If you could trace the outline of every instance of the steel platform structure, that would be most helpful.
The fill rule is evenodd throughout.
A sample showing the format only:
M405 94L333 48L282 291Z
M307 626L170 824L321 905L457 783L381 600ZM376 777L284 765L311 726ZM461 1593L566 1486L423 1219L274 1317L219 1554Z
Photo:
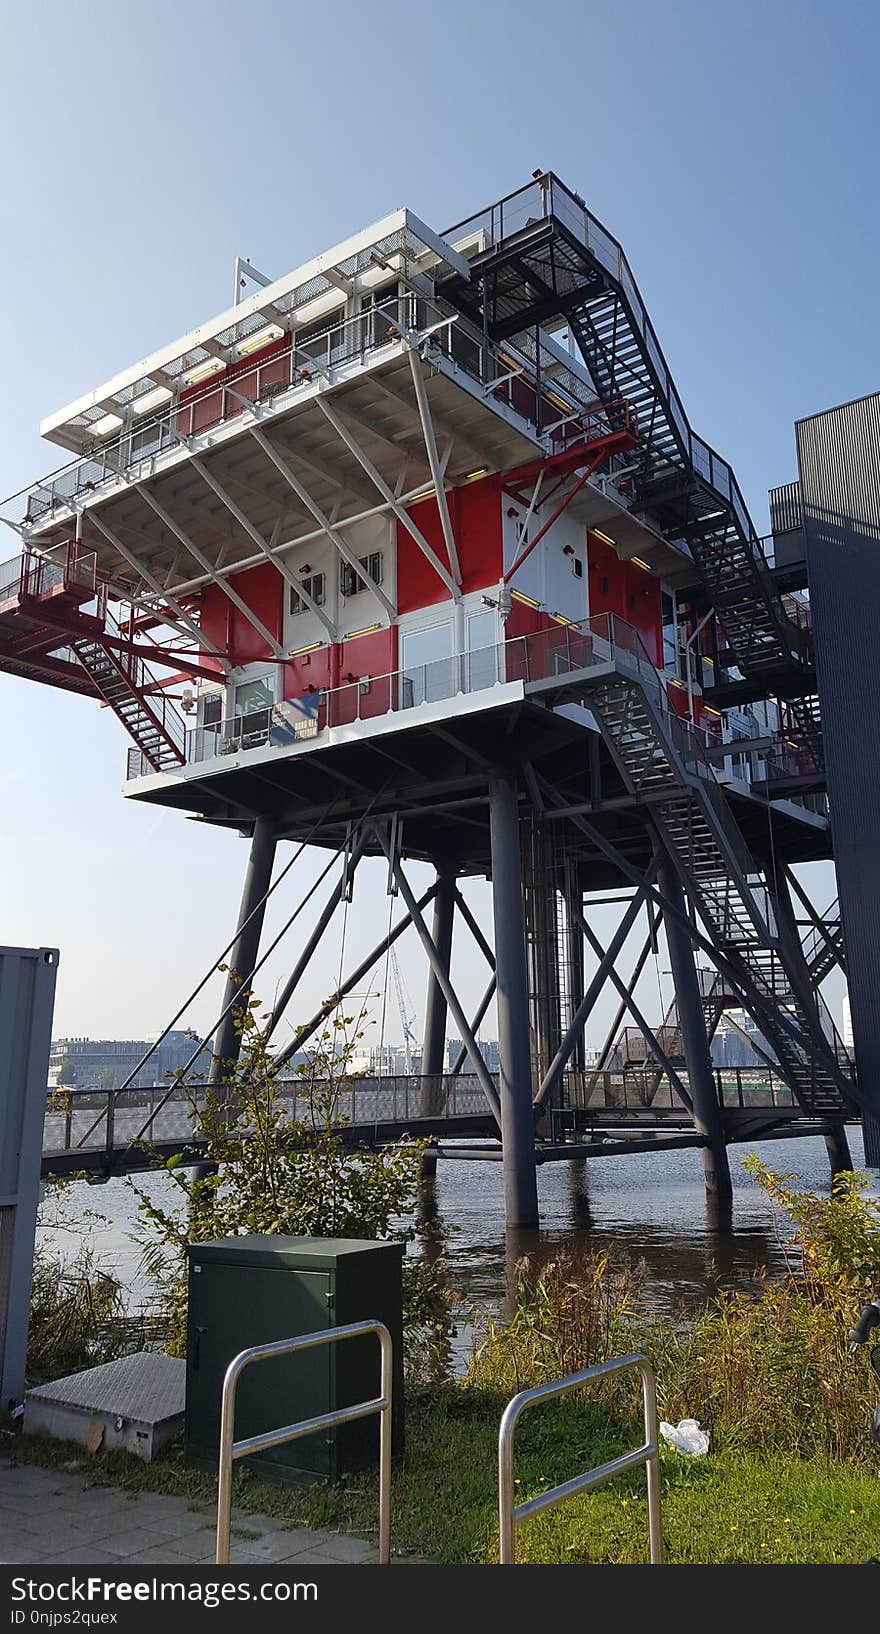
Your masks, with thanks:
M499 1139L509 1225L537 1222L537 1162L605 1148L588 1116L585 1028L607 983L620 1003L599 1067L641 1071L647 1106L668 1093L687 1129L665 1137L640 1125L626 1141L686 1139L700 1152L708 1193L723 1208L732 1197L726 1146L737 1136L711 1067L710 1039L726 1010L748 1014L766 1064L791 1099L748 1128L825 1134L834 1169L848 1165L845 1122L862 1117L869 1162L880 1137L878 1085L860 1081L822 997L821 983L847 960L844 921L812 904L796 866L834 857L806 571L758 537L731 466L692 429L622 248L553 173L439 234L404 209L274 283L50 417L42 431L76 458L16 498L20 553L0 574L0 669L96 697L119 715L131 738L124 794L251 837L251 853L215 1045L218 1084L239 1050L236 1014L261 965L261 927L279 843L324 847L338 872L267 1025L273 1036L340 905L351 903L364 859L381 858L403 918L328 1002L339 1003L408 925L415 929L429 970L420 1113L386 1123L397 1134L414 1124L454 1137L442 1081L448 1017ZM625 972L621 953L642 918L649 948L664 935L674 980L674 1004L651 1024L635 998L645 953ZM462 921L487 957L487 992L467 1011L449 976L453 926ZM484 936L459 888L471 876L491 883L494 939ZM476 1041L480 1020L495 1004L501 1069L489 1074ZM620 923L606 946L597 937L593 905L622 890ZM406 870L410 858L433 864L436 882L418 901ZM280 1052L281 1062L306 1045L330 1011L326 1005Z

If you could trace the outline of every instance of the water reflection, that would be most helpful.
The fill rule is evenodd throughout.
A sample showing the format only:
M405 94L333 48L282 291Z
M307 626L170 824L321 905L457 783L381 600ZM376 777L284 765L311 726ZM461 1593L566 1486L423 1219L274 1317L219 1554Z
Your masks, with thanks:
M817 1191L829 1190L830 1172L824 1142L820 1137L731 1148L734 1203L730 1221L713 1220L707 1209L698 1156L687 1150L635 1156L593 1158L545 1165L538 1170L541 1228L537 1231L504 1234L501 1165L496 1162L439 1162L436 1178L423 1180L419 1214L423 1253L445 1253L451 1283L467 1301L501 1316L508 1309L515 1265L526 1254L538 1268L565 1245L611 1250L645 1265L645 1296L653 1308L668 1313L700 1304L712 1290L745 1288L763 1271L778 1275L786 1264L786 1228L758 1186L742 1170L742 1156L754 1149L769 1165ZM53 1240L68 1255L89 1239L99 1262L115 1270L127 1284L134 1304L149 1298L150 1286L138 1271L141 1249L135 1240L137 1201L131 1186L117 1178L100 1187L72 1184L61 1196L51 1220L41 1226L41 1240ZM159 1195L170 1183L166 1175L139 1176L141 1188ZM861 1131L849 1130L854 1165L863 1163ZM104 1226L88 1216L91 1209L106 1217ZM459 1356L468 1334L459 1337Z
M604 1157L539 1168L540 1230L505 1234L502 1217L500 1164L440 1162L429 1203L434 1241L443 1240L452 1283L471 1302L502 1315L508 1307L514 1266L525 1255L538 1267L563 1247L581 1244L592 1249L609 1249L645 1266L645 1296L654 1309L670 1312L700 1304L713 1290L746 1288L762 1273L780 1274L786 1264L786 1228L761 1190L742 1169L742 1157L752 1149L777 1170L794 1175L800 1184L824 1192L830 1187L830 1170L822 1138L771 1142L731 1150L734 1191L732 1211L720 1217L707 1208L700 1167L691 1151L667 1152L644 1157ZM849 1131L854 1165L863 1162L860 1131Z

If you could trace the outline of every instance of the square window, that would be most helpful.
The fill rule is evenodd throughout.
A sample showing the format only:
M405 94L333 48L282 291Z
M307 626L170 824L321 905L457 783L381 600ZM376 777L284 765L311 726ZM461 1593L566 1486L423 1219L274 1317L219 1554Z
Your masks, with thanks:
M363 578L350 563L343 561L340 565L340 590L344 599L351 599L367 588ZM359 565L369 580L378 585L382 583L383 571L383 551L377 551L358 558Z
M302 578L302 585L305 592L317 606L323 606L325 602L325 576L323 572L316 572ZM310 610L307 602L299 595L294 587L290 586L289 606L291 615L296 616Z

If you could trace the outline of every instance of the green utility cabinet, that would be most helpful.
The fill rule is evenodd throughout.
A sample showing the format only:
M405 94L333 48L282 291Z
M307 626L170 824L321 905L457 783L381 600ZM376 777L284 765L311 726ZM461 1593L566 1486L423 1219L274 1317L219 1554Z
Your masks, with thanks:
M249 1235L190 1245L185 1435L186 1461L216 1466L218 1459L222 1385L228 1364L245 1348L372 1319L385 1323L391 1335L394 1355L393 1440L396 1449L402 1444L403 1412L402 1326L402 1243ZM373 1334L328 1344L275 1360L253 1362L242 1374L237 1387L234 1438L238 1440L380 1396L379 1340ZM288 1481L332 1480L378 1461L379 1417L375 1415L267 1450L245 1461L262 1475Z

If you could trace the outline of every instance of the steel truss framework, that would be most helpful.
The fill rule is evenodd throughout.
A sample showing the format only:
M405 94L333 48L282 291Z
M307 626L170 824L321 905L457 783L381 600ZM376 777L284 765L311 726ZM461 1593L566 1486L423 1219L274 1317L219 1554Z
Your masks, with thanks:
M410 926L418 937L429 973L423 1097L409 1131L431 1130L441 1157L497 1154L504 1167L506 1218L514 1226L537 1220L536 1164L549 1159L694 1146L702 1157L708 1193L723 1209L731 1196L726 1146L733 1141L781 1132L825 1134L835 1168L849 1163L843 1123L860 1110L859 1088L838 1067L834 1051L801 990L792 1002L796 974L816 985L838 951L832 920L817 913L792 867L763 860L765 885L783 927L789 887L808 917L801 926L788 914L797 947L785 946L790 985L771 1002L763 975L720 935L707 913L699 876L690 877L654 806L620 802L613 758L603 755L600 800L586 812L581 788L544 762L488 762L463 813L460 790L420 806L402 804L391 786L360 801L359 816L350 815L351 791L341 790L301 834L300 843L321 842L331 847L325 868L266 951L259 950L263 911L270 893L277 841L290 838L295 814L264 816L255 823L239 923L227 953L231 973L214 1034L214 1088L222 1093L238 1050L236 1019L262 966L313 897L321 903L313 928L301 941L265 1028L272 1039L295 1004L310 962L355 889L365 857L383 858L390 889L403 907L385 934L278 1051L279 1066L289 1062ZM766 1059L778 1089L769 1105L720 1106L708 1051L713 1024L730 1005L747 1011L767 1042ZM459 1132L444 1105L450 1077L443 1074L447 1019L462 1042L450 1081L466 1065L481 1089L496 1145L448 1148L442 1137ZM652 1068L635 1074L643 1106L632 1127L609 1126L608 1073L628 1074L620 1056L625 1016L635 1025ZM635 991L662 923L675 981L675 1006L658 1029L647 1017ZM487 965L487 985L475 1007L466 1003L451 974L455 924L470 935ZM464 820L462 844L434 854L435 881L418 896L408 876L407 857L427 858L424 825L439 817L448 831ZM535 900L543 900L543 928L556 969L574 963L575 985L549 992L530 954L528 917ZM577 1065L584 1035L609 984L621 1002L596 1068ZM494 937L487 936L460 890L460 878L486 873L492 886ZM486 1069L477 1040L480 1023L495 998L501 1063L497 1076ZM668 1118L652 1115L663 1083L680 1109L681 1134L668 1134ZM609 888L622 908L618 927L604 944L596 929L597 909L606 917ZM805 1080L798 1063L822 1053L822 1071ZM638 939L629 972L623 961L633 935ZM647 919L647 936L640 946L638 923Z

